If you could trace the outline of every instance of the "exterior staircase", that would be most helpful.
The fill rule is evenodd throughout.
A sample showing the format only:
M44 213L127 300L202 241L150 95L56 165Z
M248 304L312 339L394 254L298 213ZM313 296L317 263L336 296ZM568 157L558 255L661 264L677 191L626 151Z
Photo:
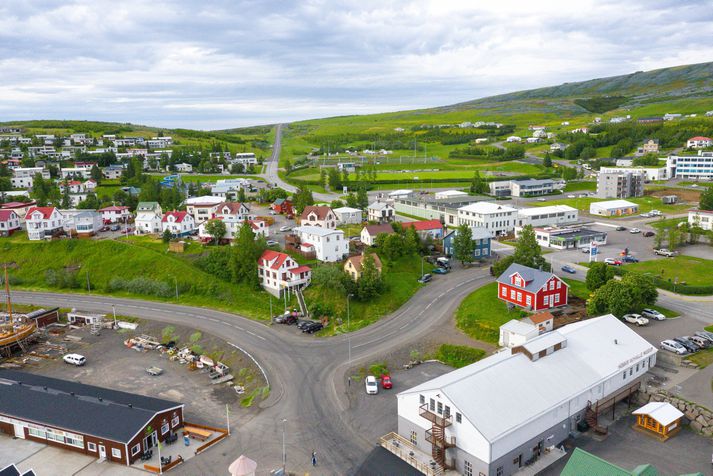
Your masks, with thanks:
M453 469L453 462L446 457L446 450L456 446L455 437L446 438L445 433L445 428L451 425L451 421L450 416L441 416L436 414L429 410L428 404L422 404L419 410L420 416L428 420L432 423L431 429L426 431L426 441L431 442L432 451L431 456L438 466L444 470Z
M588 401L585 414L585 420L590 427L596 433L602 435L606 435L608 432L608 428L598 425L598 417L597 412L592 406L592 402Z
M297 297L298 301L302 314L305 318L309 317L308 313L308 309L301 289L297 289L295 290L295 294Z

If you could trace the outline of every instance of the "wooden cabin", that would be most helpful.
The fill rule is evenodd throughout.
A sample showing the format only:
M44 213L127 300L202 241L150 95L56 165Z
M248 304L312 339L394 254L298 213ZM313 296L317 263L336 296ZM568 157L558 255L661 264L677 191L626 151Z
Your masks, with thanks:
M652 432L659 437L665 440L674 435L681 429L681 420L684 414L671 404L666 402L651 402L633 412L637 418L637 426L645 430Z

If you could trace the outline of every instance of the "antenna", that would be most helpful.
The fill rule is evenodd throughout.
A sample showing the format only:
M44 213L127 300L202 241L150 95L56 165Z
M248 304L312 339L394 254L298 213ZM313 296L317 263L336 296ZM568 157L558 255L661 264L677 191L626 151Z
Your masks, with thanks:
M17 268L17 263L13 262L2 263L4 271L4 282L5 288L6 306L9 317L10 324L14 323L13 319L11 297L10 292L8 272L8 267Z

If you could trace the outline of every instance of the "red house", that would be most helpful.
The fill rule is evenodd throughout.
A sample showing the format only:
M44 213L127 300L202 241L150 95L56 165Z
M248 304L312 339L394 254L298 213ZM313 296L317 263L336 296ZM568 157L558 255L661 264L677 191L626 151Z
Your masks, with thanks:
M497 279L498 287L498 299L529 310L535 311L568 305L568 285L556 275L514 263Z
M288 199L277 199L271 206L272 210L279 214L294 215L292 202Z

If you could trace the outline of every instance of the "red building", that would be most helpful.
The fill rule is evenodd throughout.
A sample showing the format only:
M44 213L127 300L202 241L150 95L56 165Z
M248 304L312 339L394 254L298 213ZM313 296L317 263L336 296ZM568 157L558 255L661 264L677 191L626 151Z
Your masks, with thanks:
M292 202L288 199L277 199L271 206L272 210L279 214L294 215Z
M498 298L504 301L528 310L536 311L568 305L568 285L556 275L517 264L513 264L497 279L498 285Z

